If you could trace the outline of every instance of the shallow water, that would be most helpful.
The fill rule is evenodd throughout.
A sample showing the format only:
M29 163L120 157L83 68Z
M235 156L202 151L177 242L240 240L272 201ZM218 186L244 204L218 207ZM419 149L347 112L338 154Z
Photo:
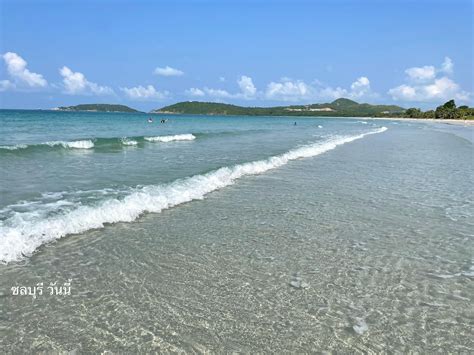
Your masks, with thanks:
M0 254L16 259L0 266L0 346L6 352L22 352L63 350L84 352L223 351L307 352L327 350L341 352L472 352L474 238L473 143L446 125L383 122L366 120L367 125L352 119L298 119L295 127L294 118L202 117L172 118L169 126L138 127L148 116L130 115L74 114L74 135L56 134L0 141L0 145L35 144L46 142L94 139L100 135L89 125L104 125L109 116L127 120L120 123L129 135L114 126L99 138L167 136L193 133L195 140L154 143L140 142L132 150L117 143L98 145L82 154L65 147L24 149L20 152L0 152L0 163L10 171L1 175L2 231L21 231L25 249L0 241ZM152 186L169 189L170 183L175 194L164 195L179 203L158 213L145 213L130 223L117 223L43 243L30 254L18 255L11 250L26 250L39 222L66 217L82 206L96 208L108 200L127 201L133 193L146 191L139 203L146 206ZM260 162L244 169L248 173L191 201L181 198L201 186L201 177L223 167L234 167L251 162ZM36 298L12 295L11 286L31 286L43 281L46 293ZM71 278L71 296L50 296L45 286L52 282L62 283ZM295 151L307 153L262 172L262 163ZM389 128L384 132L370 134L321 152L331 142L380 130L381 125ZM183 190L189 176L197 175L199 184ZM463 135L472 137L472 128L464 128ZM19 169L32 165L29 175ZM218 183L229 177L220 172Z

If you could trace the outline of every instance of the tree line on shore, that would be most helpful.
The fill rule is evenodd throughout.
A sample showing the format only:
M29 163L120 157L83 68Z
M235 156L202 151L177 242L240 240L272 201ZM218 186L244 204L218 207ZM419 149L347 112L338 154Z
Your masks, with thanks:
M402 114L400 116L408 118L415 118L438 119L474 119L474 109L464 105L457 107L454 100L450 100L443 104L439 106L434 110L429 110L424 112L417 108L409 108Z

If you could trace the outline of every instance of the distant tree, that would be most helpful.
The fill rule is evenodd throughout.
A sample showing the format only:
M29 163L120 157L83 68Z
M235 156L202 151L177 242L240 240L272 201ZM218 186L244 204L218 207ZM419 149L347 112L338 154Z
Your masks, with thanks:
M405 111L406 116L410 117L411 118L417 118L422 117L422 111L418 108L410 108Z
M442 105L437 107L435 113L435 118L440 119L453 119L457 118L458 114L459 114L457 108L456 110L456 105L454 100L449 100L449 101Z
M450 100L446 102L443 106L444 108L449 109L456 109L456 105L454 100Z
M459 107L458 106L457 112L458 110L458 117L461 119L466 119L474 116L474 108L469 108L468 106L464 105Z
M423 118L435 118L435 111L433 110L429 110L423 113Z

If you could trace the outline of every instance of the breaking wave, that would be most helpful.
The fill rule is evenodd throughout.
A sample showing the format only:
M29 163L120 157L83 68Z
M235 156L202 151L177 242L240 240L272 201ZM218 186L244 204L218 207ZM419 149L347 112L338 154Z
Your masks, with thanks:
M142 145L146 142L160 142L165 143L175 141L190 141L196 139L196 135L192 134L179 134L177 135L170 135L146 137L142 136L134 137L112 138L99 138L68 141L52 141L34 144L26 144L6 145L0 146L0 153L13 153L32 152L47 149L99 149L116 148L122 146L136 146L140 144ZM204 136L209 134L203 133L205 134L198 134Z
M70 199L66 198L55 202L47 201L35 204L33 212L26 212L22 209L15 211L11 209L4 220L0 222L0 260L5 263L19 260L30 255L39 247L44 244L68 235L81 233L92 229L103 228L105 224L134 221L145 212L158 213L164 210L190 201L202 199L208 194L232 184L237 180L245 176L261 174L284 165L293 160L317 156L344 144L360 139L365 136L386 131L386 126L381 128L358 135L341 137L334 137L322 142L307 145L289 151L283 154L260 160L217 169L208 173L177 180L168 184L139 187L125 191L121 194L104 194L104 199L98 200L94 205L83 205L80 200L74 202L71 207Z
M192 141L196 139L202 139L223 136L227 136L244 135L250 133L259 133L267 131L263 129L257 130L227 131L216 131L170 135L150 136L114 137L105 137L77 139L70 141L56 141L28 144L23 143L14 145L0 145L0 154L4 153L17 154L48 150L61 149L83 149L106 150L111 149L116 150L124 146L139 146L144 147L146 143L152 143L156 142L165 143L177 141Z
M121 141L122 144L126 146L134 146L138 145L138 142L135 140L126 138L122 138Z
M149 137L144 137L144 140L151 142L161 142L182 141L188 141L196 139L196 137L192 134L182 134L178 135L161 136Z
M13 151L17 150L30 149L36 147L59 147L69 149L90 149L94 147L94 142L91 140L79 140L75 141L52 141L43 143L27 145L28 144L21 144L6 146L0 146L0 151L2 150Z
M43 143L51 147L57 146L60 146L64 148L81 149L90 149L94 147L94 143L90 140L80 140L76 141L72 141L68 142L60 141L49 142Z

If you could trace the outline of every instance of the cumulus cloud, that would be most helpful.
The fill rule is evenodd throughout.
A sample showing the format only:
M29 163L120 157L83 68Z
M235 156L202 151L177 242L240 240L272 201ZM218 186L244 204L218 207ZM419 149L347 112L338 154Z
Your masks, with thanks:
M11 82L8 80L0 80L0 92L6 91L15 87L15 85Z
M265 93L265 98L272 100L295 101L303 100L307 98L312 95L313 88L307 84L302 81L294 81L287 80L280 82L270 82L267 86Z
M350 96L348 90L340 87L333 88L328 86L328 87L321 86L321 88L320 89L316 91L315 98L318 99L332 100L344 97L346 97Z
M204 91L198 88L191 88L187 90L185 90L185 94L189 96L197 97L201 97L205 96L205 95Z
M254 97L257 92L257 90L251 78L247 76L241 76L241 77L237 82L240 88L242 94L246 97Z
M216 89L205 87L201 89L197 88L191 88L185 91L186 95L194 97L208 97L216 99L242 99L246 100L263 99L273 101L304 102L322 100L333 100L338 98L345 97L356 99L377 97L378 95L371 90L369 78L362 76L352 83L349 89L345 89L340 87L334 87L326 86L317 80L307 83L301 80L295 80L288 77L283 77L278 81L269 82L263 91L259 91L253 82L252 78L243 74L236 82L240 90L233 93L223 89Z
M60 74L63 78L63 82L65 93L73 95L76 94L110 95L115 92L109 87L105 86L101 86L95 83L88 81L82 73L78 72L74 72L68 67L64 66L59 70Z
M436 75L436 70L434 66L425 66L421 67L414 67L406 69L405 72L410 80L424 82L424 81L428 81L434 79Z
M184 75L184 72L178 69L170 67L171 66L168 66L164 67L159 67L155 68L154 73L155 74L157 75L170 77L173 76L180 76Z
M460 88L460 86L448 77L442 77L434 80L432 83L425 85L412 86L404 84L389 90L389 93L394 100L423 102L430 101L439 101L452 99L456 99L461 101L465 101L469 100L470 94Z
M371 93L370 82L368 78L364 76L360 77L356 80L356 81L351 84L351 91L350 96L353 98L357 98L367 96Z
M300 80L292 80L289 78L283 78L278 82L270 82L267 86L265 93L265 98L272 100L298 102L305 101L328 100L332 100L343 97L347 97L355 99L368 98L372 98L378 95L371 90L369 78L362 76L352 83L350 89L346 89L339 87L335 87L327 86L316 80L311 84L306 83Z
M42 87L46 87L48 83L41 74L35 73L27 69L27 62L20 56L16 53L11 52L7 52L2 56L5 62L7 67L7 71L10 76L16 83L26 85L33 88ZM1 87L14 87L9 85L4 81Z
M257 98L258 92L255 86L251 77L243 75L237 81L240 91L233 93L223 89L217 89L205 87L201 89L197 88L191 88L185 91L185 95L196 97L202 97L207 96L211 98L220 99L244 99L249 100Z
M205 87L203 90L207 96L209 96L215 98L234 98L237 96L235 95L234 95L225 90L221 89L214 89Z
M445 58L441 66L440 72L441 71L447 74L452 74L453 72L454 63L453 62L449 57L445 57Z
M399 101L428 102L438 102L451 99L456 99L462 101L466 101L470 99L471 94L465 91L455 82L448 76L453 73L454 64L450 58L446 57L438 69L433 66L415 67L406 69L408 82L393 88L387 92L394 100Z
M132 87L130 88L121 88L127 97L133 100L161 100L166 99L169 95L169 91L159 91L155 89L153 85L149 85L145 87L143 86Z

